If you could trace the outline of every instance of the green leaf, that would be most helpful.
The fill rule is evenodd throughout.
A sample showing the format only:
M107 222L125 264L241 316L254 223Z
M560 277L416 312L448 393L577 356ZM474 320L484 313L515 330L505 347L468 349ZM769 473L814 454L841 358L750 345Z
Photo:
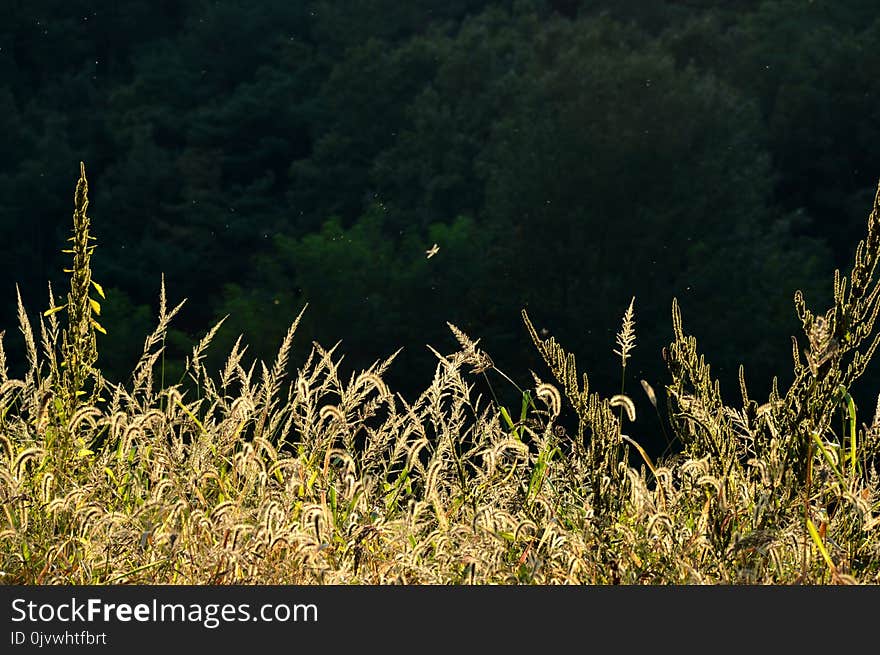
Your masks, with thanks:
M101 298L106 300L106 298L105 294L101 285L93 280L91 280L91 284L94 286Z
M502 416L510 429L513 430L516 428L506 408L502 406L499 408Z
M65 303L64 305L58 306L45 311L43 314L44 317L47 317L61 311L61 310L65 309L67 305Z
M811 436L821 452L832 471L841 482L844 482L844 476L838 464L831 455L820 437L815 432L811 432Z
M527 410L531 400L530 396L529 391L524 391L523 393L521 410L520 421L524 422L527 415Z
M820 536L816 527L811 519L807 518L807 526L812 540L819 550L823 558L831 571L836 574L837 569Z

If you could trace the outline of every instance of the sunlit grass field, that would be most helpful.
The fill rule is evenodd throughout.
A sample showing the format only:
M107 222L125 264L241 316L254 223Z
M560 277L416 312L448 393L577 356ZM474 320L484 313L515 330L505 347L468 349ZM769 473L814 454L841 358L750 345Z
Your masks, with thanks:
M67 303L56 307L49 289L49 306L32 316L18 297L20 332L26 351L26 375L9 378L6 356L0 348L0 584L859 584L880 582L880 500L878 496L880 416L858 416L848 389L864 371L877 345L880 194L875 201L850 274L834 274L834 305L823 312L811 311L799 293L794 301L804 332L792 340L793 384L760 399L751 397L741 374L741 404L725 405L707 362L673 301L674 340L663 350L671 380L664 390L626 380L626 363L637 341L637 303L621 309L621 326L609 351L621 364L622 393L607 399L591 391L588 376L555 338L541 338L524 311L523 325L546 364L514 408L501 406L483 383L490 372L515 387L473 336L449 324L459 350L437 354L436 370L420 395L408 401L382 380L394 355L343 380L340 348L314 344L305 362L288 361L302 313L298 314L272 362L248 360L245 336L235 343L221 370L208 371L204 360L219 323L191 350L181 384L160 384L164 337L181 305L169 306L163 282L156 328L145 340L143 354L127 382L116 384L101 378L97 344L104 290L91 276L92 241L84 166L75 190ZM655 462L641 446L631 393L648 393L674 447Z

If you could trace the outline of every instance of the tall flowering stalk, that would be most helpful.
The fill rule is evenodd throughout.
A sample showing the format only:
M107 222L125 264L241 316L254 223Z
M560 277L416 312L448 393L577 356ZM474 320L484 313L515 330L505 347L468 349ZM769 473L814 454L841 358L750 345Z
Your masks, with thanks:
M81 161L79 178L74 194L73 235L68 240L72 242L72 248L61 251L71 254L73 259L72 268L63 270L71 275L70 290L66 304L51 308L45 312L47 316L66 308L68 316L68 326L62 333L62 368L60 392L63 410L69 418L77 406L87 380L94 371L94 365L97 360L96 331L107 333L93 316L100 315L101 307L98 301L89 296L93 286L101 298L105 297L102 287L91 278L90 258L96 246L89 242L96 240L89 233L90 220L87 214L88 204L88 184L83 163Z

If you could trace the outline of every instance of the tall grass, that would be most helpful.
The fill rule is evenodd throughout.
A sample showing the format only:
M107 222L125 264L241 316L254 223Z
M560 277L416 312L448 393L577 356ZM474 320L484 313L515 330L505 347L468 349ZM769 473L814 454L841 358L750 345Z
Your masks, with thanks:
M865 368L878 343L873 328L878 309L877 261L880 256L880 199L878 194L849 278L834 274L835 305L822 313L810 312L799 293L794 300L805 334L793 343L794 383L783 393L776 384L765 403L751 398L741 374L742 406L726 406L695 339L685 333L678 305L673 303L673 342L664 350L672 378L665 390L667 419L682 450L653 462L639 444L634 404L626 394L626 357L635 345L635 308L630 302L616 341L622 366L622 392L608 399L590 390L588 377L558 341L539 337L525 311L523 321L549 371L525 391L518 416L483 396L485 374L500 372L478 342L450 324L458 349L438 357L433 378L420 395L408 401L382 380L395 355L342 379L339 348L313 343L311 353L293 372L288 356L303 310L294 318L273 362L247 361L243 338L237 339L221 371L207 371L203 359L220 324L212 327L186 360L187 386L157 384L165 333L182 304L169 308L163 279L157 323L129 380L114 384L101 377L95 332L103 291L91 280L88 187L82 167L75 197L68 303L41 313L35 331L19 296L19 321L26 348L27 371L22 379L9 378L0 340L0 582L22 584L177 583L238 584L464 584L875 583L880 581L880 555L877 466L880 449L880 408L869 424L859 424L848 389ZM578 426L571 433L561 425L564 413L572 411ZM659 412L656 392L645 386Z

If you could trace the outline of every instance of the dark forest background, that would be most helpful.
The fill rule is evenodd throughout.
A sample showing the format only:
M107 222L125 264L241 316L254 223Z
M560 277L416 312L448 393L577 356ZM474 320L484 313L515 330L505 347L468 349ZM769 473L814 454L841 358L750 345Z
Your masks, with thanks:
M0 202L2 315L10 369L23 365L15 304L16 282L32 317L47 306L47 279L59 295L66 294L63 267L79 160L85 161L90 184L94 277L107 291L98 346L104 376L122 382L130 372L155 321L163 272L171 303L188 298L167 344L166 382L175 382L189 349L221 316L230 315L210 350L217 369L241 332L252 356L270 361L293 318L309 303L292 358L295 366L317 341L329 347L341 338L346 370L363 367L404 347L386 381L410 400L429 384L436 360L425 344L447 353L458 348L446 320L478 339L497 366L524 386L532 383L529 369L550 380L519 318L521 309L575 354L596 391L618 393L623 381L613 338L634 295L637 341L624 383L646 424L638 435L657 448L657 420L638 382L643 377L660 393L668 379L660 351L671 339L671 298L682 304L686 330L696 336L730 400L738 398L737 367L742 362L753 397L765 397L775 374L783 390L791 380L791 335L801 335L791 298L799 287L816 311L828 307L834 267L848 270L880 176L880 27L875 0L672 0L360 1L224 0L0 1ZM880 385L876 364L855 392L862 421L869 421ZM495 391L517 408L515 389L489 372ZM488 395L485 379L473 383Z

